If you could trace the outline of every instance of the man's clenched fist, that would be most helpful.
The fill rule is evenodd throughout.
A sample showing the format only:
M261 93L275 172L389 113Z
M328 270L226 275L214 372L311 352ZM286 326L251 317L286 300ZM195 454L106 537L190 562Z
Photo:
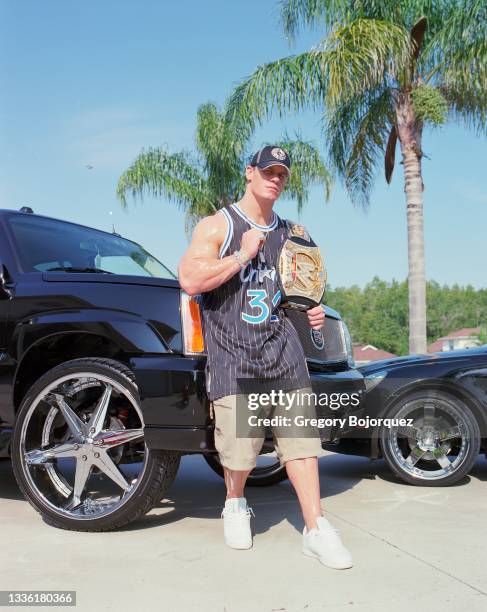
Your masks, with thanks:
M243 233L241 240L241 247L247 254L250 259L254 258L262 245L265 241L265 235L260 231L254 228L252 228Z
M308 310L307 311L308 318L310 326L314 329L317 330L321 329L325 323L325 313L324 308L321 304L315 307Z

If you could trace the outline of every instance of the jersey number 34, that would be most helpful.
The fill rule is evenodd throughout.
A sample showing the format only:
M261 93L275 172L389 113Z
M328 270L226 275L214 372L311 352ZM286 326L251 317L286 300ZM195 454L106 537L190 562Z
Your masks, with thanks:
M256 310L255 314L249 314L245 312L242 312L241 316L244 321L250 324L260 324L266 321L270 317L271 322L279 320L276 315L271 315L271 311L266 301L268 295L266 290L254 289L250 289L246 291L247 298L249 298L249 305L251 308ZM275 294L271 301L273 309L275 308L279 302L282 293L278 290Z

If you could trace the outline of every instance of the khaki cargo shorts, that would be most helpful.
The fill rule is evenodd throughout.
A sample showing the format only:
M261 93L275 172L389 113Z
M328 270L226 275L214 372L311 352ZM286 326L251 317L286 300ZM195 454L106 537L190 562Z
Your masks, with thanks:
M215 445L221 464L228 469L237 470L252 470L256 465L256 460L264 443L266 426L254 426L250 435L246 437L241 425L242 421L240 416L238 421L239 433L237 437L237 405L239 410L244 410L241 403L246 401L246 396L240 395L228 395L211 402L215 423ZM319 431L316 427L297 427L293 425L295 416L316 418L316 408L314 404L305 401L300 402L298 398L303 398L303 393L312 393L311 387L286 392L292 399L284 406L272 406L266 407L264 417L287 417L291 422L289 426L271 425L275 449L282 466L289 460L319 456L322 449ZM259 416L263 416L262 407L258 412Z

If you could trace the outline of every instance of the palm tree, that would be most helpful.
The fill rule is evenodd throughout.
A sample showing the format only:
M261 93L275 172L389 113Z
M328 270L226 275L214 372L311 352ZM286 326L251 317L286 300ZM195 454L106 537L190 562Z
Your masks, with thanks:
M216 211L227 204L239 200L245 191L246 181L243 169L247 161L248 146L254 127L238 120L230 121L226 119L226 111L220 112L212 102L199 107L197 114L196 141L197 156L185 151L171 154L163 148L153 148L141 152L134 162L120 177L117 188L117 195L123 207L127 207L127 194L142 198L146 193L173 201L186 211L186 230L188 234L199 219ZM324 186L326 199L328 199L331 185L331 177L315 147L298 136L293 139L287 135L275 144L287 150L293 162L293 170L283 195L296 199L299 213L307 200L311 184L316 181Z
M368 206L372 187L379 164L384 160L386 181L390 183L394 166L396 145L399 140L403 164L407 211L409 314L409 349L411 353L426 352L426 308L423 222L422 139L424 126L442 124L447 118L458 121L479 132L485 130L487 113L487 3L483 0L403 0L391 2L380 0L281 0L280 14L285 32L292 40L301 24L321 29L325 37L312 51L292 56L261 66L237 87L229 102L229 118L253 125L277 109L280 113L312 108L323 113L325 137L331 162L355 204Z

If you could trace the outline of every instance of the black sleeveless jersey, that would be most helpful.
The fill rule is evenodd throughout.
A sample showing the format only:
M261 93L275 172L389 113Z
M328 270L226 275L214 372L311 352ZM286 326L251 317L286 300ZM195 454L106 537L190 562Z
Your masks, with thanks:
M219 254L220 258L231 254L240 249L242 234L250 228L259 229L267 235L265 243L254 259L243 269L222 285L201 295L203 331L207 354L206 381L208 397L212 400L240 392L237 383L237 378L279 379L279 389L290 390L306 387L311 385L304 352L295 327L279 307L281 297L277 276L277 261L280 245L287 235L285 222L275 212L270 226L260 226L248 218L237 203L223 207L218 214L224 215L227 221L227 234Z

